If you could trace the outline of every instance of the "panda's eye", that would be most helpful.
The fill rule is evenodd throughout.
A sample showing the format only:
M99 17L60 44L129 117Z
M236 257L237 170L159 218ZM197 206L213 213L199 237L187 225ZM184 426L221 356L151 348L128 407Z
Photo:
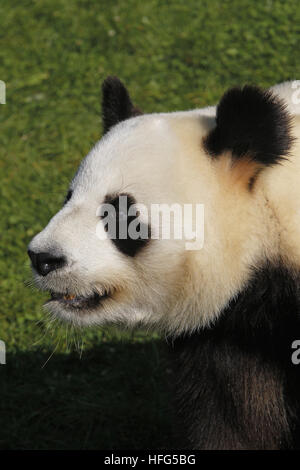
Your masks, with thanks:
M106 196L104 203L113 206L114 210L112 211L105 211L102 217L105 224L104 229L116 247L124 254L129 256L133 256L144 246L148 243L150 236L150 230L149 226L136 220L139 216L139 211L133 211L136 215L129 215L128 210L137 203L131 195L125 194L120 194L116 196ZM136 221L134 228L134 238L132 235L132 231L133 225L130 223Z
M67 194L64 201L64 205L71 199L73 192L74 191L70 189Z

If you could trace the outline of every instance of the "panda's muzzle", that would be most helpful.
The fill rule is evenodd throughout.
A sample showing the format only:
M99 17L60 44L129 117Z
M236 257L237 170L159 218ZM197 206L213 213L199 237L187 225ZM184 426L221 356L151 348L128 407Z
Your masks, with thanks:
M51 297L45 304L56 303L64 308L74 312L80 310L84 311L85 310L89 311L100 306L102 301L107 298L108 298L110 293L106 289L101 289L101 292L94 291L92 294L86 295L76 294L71 291L65 290L65 292L59 292L50 287L44 285L42 290L50 290ZM66 257L59 256L54 252L36 252L31 249L28 249L28 254L34 269L41 277L47 277L52 272L56 272L67 265Z

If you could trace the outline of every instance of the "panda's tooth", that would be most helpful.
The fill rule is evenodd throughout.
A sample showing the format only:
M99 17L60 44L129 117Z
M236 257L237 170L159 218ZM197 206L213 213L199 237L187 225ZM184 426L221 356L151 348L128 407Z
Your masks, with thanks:
M68 294L63 296L64 300L73 300L75 297L76 296L72 294Z

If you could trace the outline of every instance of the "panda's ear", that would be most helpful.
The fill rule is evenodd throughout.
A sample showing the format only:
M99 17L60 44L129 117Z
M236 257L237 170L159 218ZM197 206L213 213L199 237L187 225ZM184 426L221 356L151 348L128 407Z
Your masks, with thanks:
M128 91L118 77L109 76L104 81L102 85L102 108L103 130L104 135L110 128L120 122L129 118L142 114L141 111L132 104Z
M232 159L233 167L245 168L245 162L250 162L253 172L256 167L260 169L277 163L288 155L293 139L291 135L291 118L283 102L270 91L253 86L245 86L241 88L232 88L225 93L217 107L216 120L216 127L212 129L205 139L205 147L211 156L217 158L222 155L230 153Z

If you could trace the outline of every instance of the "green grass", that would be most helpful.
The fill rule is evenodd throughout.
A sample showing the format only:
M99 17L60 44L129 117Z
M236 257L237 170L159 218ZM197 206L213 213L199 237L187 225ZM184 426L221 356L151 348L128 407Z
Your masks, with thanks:
M109 74L117 74L127 84L137 105L147 112L194 108L215 103L227 87L248 82L268 86L281 81L300 77L299 43L300 13L298 3L293 0L263 0L257 3L250 0L177 0L173 1L103 0L0 0L0 79L7 83L7 104L0 106L0 337L7 344L7 365L0 367L0 448L36 449L91 448L157 448L170 445L172 441L172 413L168 396L169 377L165 353L157 336L140 333L120 333L115 330L89 330L80 334L68 331L67 327L52 328L44 324L41 306L46 296L25 285L31 275L25 249L32 236L41 229L62 204L69 181L81 159L101 135L100 83ZM82 354L76 353L77 340ZM55 354L42 367L55 348Z

